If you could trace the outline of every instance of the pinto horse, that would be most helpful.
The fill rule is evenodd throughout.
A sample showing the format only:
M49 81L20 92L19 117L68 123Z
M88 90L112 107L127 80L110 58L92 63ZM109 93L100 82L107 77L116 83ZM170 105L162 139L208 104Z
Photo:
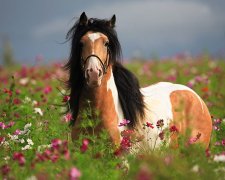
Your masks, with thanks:
M121 141L121 137L120 133L125 128L118 125L125 119L128 119L130 122L126 128L135 129L138 133L142 134L143 130L143 125L147 122L156 125L158 120L163 120L164 124L163 128L169 128L174 125L180 134L184 134L190 129L190 137L194 137L198 136L198 142L200 142L207 148L209 144L212 128L212 123L210 114L203 100L191 89L183 85L166 82L161 82L144 88L140 88L137 78L121 64L121 47L115 29L116 16L114 14L110 20L102 19L88 18L84 11L78 20L75 24L69 31L67 35L67 40L71 40L71 51L69 60L65 66L69 73L69 78L67 83L70 90L70 98L69 103L73 118L72 123L72 131L71 135L73 140L77 139L82 131L79 125L82 120L80 114L87 106L86 102L89 101L92 108L98 110L101 121L99 128L103 128L107 130L114 144L118 145ZM154 128L144 135L150 137L145 139L150 148L154 146L159 147L161 142L158 136L157 128ZM178 138L175 136L170 136L170 142L173 142ZM149 142L149 139L157 139Z

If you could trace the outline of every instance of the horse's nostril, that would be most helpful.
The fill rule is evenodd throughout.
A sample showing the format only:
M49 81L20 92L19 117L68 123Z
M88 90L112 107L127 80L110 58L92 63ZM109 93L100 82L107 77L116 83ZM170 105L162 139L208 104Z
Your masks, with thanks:
M90 72L93 72L93 69L91 67Z

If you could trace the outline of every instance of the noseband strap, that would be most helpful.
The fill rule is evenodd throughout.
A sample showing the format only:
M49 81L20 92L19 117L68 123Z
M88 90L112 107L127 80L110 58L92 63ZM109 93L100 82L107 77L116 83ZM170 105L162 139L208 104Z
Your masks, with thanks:
M84 61L83 57L81 57L82 63L83 64L81 64L83 69L85 69L85 66L90 57L96 57L100 63L101 66L103 71L103 74L106 74L108 66L109 66L108 58L109 52L107 48L107 53L106 60L103 64L103 62L100 57L94 54L89 55Z

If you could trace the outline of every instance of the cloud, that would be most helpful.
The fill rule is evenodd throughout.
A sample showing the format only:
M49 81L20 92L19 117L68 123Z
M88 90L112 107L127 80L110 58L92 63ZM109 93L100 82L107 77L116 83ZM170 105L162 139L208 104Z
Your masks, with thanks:
M50 36L55 35L64 34L65 35L71 25L70 26L69 19L71 19L72 18L64 17L65 18L59 17L61 18L57 18L36 26L34 27L32 32L32 36L37 39L43 39L47 37L52 37Z
M207 39L212 44L211 40L220 39L220 35L224 35L225 19L225 12L218 6L214 6L206 1L202 1L166 0L168 1L160 0L151 0L149 1L143 0L137 1L116 1L96 3L84 9L89 17L105 18L109 18L115 13L117 17L117 29L121 42L126 54L131 53L131 51L144 50L147 54L150 50L155 51L165 51L165 49L173 49L181 47L188 49L196 47L196 43L199 47L208 46L202 42L202 39ZM74 22L70 20L75 16L79 17L80 14L68 14L67 16L53 19L51 21L40 24L35 27L32 34L35 38L42 39L55 35L65 35ZM83 11L79 9L77 12L81 13Z

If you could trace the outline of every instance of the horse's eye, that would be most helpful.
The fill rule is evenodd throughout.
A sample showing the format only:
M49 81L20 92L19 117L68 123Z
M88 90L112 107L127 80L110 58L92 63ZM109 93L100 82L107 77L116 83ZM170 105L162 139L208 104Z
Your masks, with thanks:
M107 40L104 45L106 47L110 46L109 45L109 42Z

